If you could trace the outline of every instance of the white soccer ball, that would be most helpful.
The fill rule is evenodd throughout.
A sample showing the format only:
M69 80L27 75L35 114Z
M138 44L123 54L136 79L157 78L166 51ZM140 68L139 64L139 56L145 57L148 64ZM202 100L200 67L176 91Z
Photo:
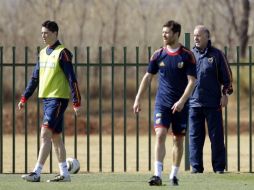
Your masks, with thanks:
M67 158L66 161L68 170L70 174L74 174L78 173L78 172L80 169L80 164L78 160L74 158Z

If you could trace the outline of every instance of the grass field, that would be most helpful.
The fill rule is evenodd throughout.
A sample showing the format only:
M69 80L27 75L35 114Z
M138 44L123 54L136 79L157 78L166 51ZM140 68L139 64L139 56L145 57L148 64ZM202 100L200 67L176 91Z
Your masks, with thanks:
M166 174L164 174L163 181L163 185L160 187L150 187L147 182L151 174L145 173L100 173L78 174L72 175L72 183L46 183L45 180L54 176L51 174L43 174L40 183L34 183L26 182L22 180L19 174L4 174L0 175L0 190L5 190L9 189L14 190L32 190L36 189L41 190L47 190L51 189L58 190L72 189L79 190L127 190L160 189L203 190L250 190L254 189L254 185L253 174L247 173L235 173L215 174L210 172L202 174L191 174L188 172L182 172L180 175L179 186L175 187L169 185L168 179Z

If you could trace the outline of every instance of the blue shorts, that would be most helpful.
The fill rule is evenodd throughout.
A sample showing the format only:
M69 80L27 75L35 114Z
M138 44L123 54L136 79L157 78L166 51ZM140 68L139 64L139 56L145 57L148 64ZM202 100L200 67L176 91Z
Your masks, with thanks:
M187 129L188 113L188 107L186 106L185 105L181 112L175 112L173 115L171 108L163 106L157 106L156 104L154 112L154 128L163 127L168 129L170 128L170 124L172 124L172 133L175 135L185 135Z
M64 113L68 105L68 99L56 98L45 98L41 101L43 101L43 109L44 111L43 122L42 126L50 129L54 132L52 133L61 133L63 129L63 119Z

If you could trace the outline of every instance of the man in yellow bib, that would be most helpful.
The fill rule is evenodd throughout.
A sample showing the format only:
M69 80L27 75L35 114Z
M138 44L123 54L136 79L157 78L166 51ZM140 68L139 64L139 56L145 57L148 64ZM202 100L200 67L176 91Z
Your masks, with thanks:
M45 21L42 25L41 33L43 41L47 46L40 51L38 62L35 67L31 79L24 92L18 105L19 110L21 110L28 99L39 85L39 92L38 97L42 99L44 112L43 121L41 128L41 144L37 162L32 173L22 175L23 179L30 182L40 182L40 175L44 164L51 150L51 143L52 141L59 164L60 174L49 180L46 182L70 182L71 180L67 167L66 160L66 150L62 138L62 128L63 116L68 104L70 93L72 96L73 108L76 115L79 115L79 111L81 99L75 74L74 73L72 65L72 53L64 47L58 40L58 31L59 29L57 23L53 21Z

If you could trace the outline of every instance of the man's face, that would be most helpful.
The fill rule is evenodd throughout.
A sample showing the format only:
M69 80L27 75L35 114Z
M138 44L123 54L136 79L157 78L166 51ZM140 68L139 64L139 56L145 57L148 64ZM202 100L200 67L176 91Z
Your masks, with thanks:
M172 45L177 42L178 37L178 33L172 33L174 32L170 29L172 28L167 27L163 27L162 32L163 41L165 45Z
M208 41L209 39L207 34L204 29L200 28L195 28L194 33L194 40L195 46L203 50L207 47Z
M56 42L57 38L57 32L52 32L46 28L44 27L42 27L41 31L41 35L44 43L47 45L51 46L52 45Z

